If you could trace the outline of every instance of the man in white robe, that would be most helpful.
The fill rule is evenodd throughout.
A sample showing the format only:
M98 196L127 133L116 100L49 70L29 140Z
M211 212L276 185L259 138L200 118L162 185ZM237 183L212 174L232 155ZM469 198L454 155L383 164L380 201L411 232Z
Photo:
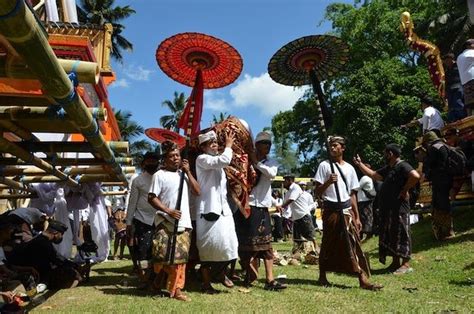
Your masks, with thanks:
M225 270L227 265L238 257L238 242L234 223L233 214L229 206L227 199L227 179L223 168L230 164L233 154L232 147L234 140L234 135L228 132L225 137L225 148L222 154L218 155L218 146L216 133L213 130L207 133L199 135L199 141L200 147L203 152L196 160L196 169L197 179L201 189L201 193L198 204L198 214L196 218L196 241L200 259L202 263L201 267L203 280L203 284L202 288L203 292L212 294L216 292L212 287L210 282L211 280L210 272L211 266L222 282L226 287L233 287L232 281L225 276Z

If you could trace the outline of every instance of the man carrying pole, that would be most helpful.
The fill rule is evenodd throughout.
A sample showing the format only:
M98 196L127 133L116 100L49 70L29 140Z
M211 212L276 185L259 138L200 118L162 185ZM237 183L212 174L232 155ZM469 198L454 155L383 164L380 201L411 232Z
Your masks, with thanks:
M356 196L359 185L356 173L353 167L342 159L345 148L345 138L338 136L332 136L328 138L330 160L323 161L319 166L315 177L316 189L316 194L323 199L323 232L319 262L320 273L319 278L319 283L325 286L329 285L326 275L327 271L356 275L359 277L360 288L370 290L380 290L383 286L370 283L368 279L370 272L368 264L360 245L359 233L361 226L358 213ZM332 172L331 163L336 170Z

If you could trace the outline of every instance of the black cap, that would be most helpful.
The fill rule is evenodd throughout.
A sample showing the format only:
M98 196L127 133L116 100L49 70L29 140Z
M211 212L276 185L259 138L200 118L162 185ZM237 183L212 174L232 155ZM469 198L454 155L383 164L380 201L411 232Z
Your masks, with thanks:
M154 159L158 160L160 159L159 155L153 152L146 152L143 156L143 160L150 159Z
M55 220L49 220L48 223L48 228L46 229L50 229L50 230L62 233L64 233L68 228L65 224L59 221Z
M284 180L285 179L287 178L294 179L295 177L295 175L293 174L287 174L283 175Z

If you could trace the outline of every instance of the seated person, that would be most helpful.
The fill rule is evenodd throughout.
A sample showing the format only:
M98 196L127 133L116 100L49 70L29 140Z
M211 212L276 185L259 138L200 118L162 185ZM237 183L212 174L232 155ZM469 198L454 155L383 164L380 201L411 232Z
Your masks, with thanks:
M9 219L12 224L15 225L15 243L18 244L30 241L36 234L44 229L44 223L47 219L47 216L38 209L31 207L24 207L12 210L8 212Z
M70 288L75 287L82 278L76 270L76 265L70 261L58 255L53 243L57 244L61 242L63 233L67 230L67 226L59 221L50 220L46 229L31 240L20 245L15 246L10 252L6 252L8 262L14 265L33 267L39 272L40 282L46 283L51 289Z

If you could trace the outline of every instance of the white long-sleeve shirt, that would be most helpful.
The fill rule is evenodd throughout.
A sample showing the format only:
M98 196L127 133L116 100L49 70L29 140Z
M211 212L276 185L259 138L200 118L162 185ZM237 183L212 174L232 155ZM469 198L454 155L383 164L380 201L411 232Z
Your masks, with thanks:
M422 126L423 130L424 133L431 130L435 129L440 130L444 127L444 122L439 111L430 105L429 107L424 108L423 115L418 121Z
M272 206L271 185L271 180L275 178L277 174L279 165L277 161L270 159L268 159L262 162L258 162L256 165L256 168L261 171L261 176L259 181L255 187L252 190L249 196L249 205L257 207L266 207L268 208Z
M198 214L203 214L214 213L219 215L228 216L233 215L227 201L227 179L223 168L229 165L231 161L233 152L232 149L227 147L222 154L213 156L208 154L202 154L196 158L196 170L197 180L201 189L201 194L199 198Z
M463 85L470 81L474 79L474 49L466 49L457 57L457 61L456 61L458 68L459 73L461 82Z
M365 175L359 181L360 188L358 191L357 197L359 202L369 201L372 199L369 199L366 195L365 191L370 195L373 197L376 195L375 186L374 188L373 180L369 177Z
M295 183L292 183L289 188L285 196L284 203L288 200L294 201L288 205L291 211L291 219L294 221L300 219L306 215L310 214L311 210L317 206L311 194L305 191L303 191L299 185Z
M156 213L156 209L151 206L148 201L148 196L152 180L152 175L146 172L144 172L135 178L134 178L131 185L129 202L128 203L126 221L127 225L131 225L134 218L145 224L152 226L153 224Z

